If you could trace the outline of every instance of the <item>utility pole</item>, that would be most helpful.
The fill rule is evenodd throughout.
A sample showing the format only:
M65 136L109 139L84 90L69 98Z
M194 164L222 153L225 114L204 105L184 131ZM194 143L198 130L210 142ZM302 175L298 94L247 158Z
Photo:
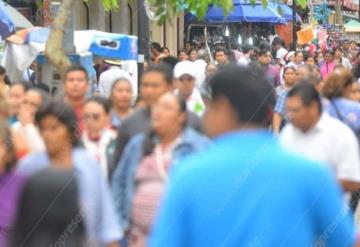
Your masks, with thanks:
M139 56L138 67L138 84L140 87L141 76L144 70L144 66L143 66L145 61L149 61L150 56L149 51L149 41L150 31L149 20L146 13L144 4L145 0L137 0L137 4L138 14L137 18L138 20L138 52Z
M52 22L51 9L52 1L50 0L43 0L42 14L43 18L42 22L44 27L48 27L50 26Z
M340 26L344 25L343 24L342 11L341 4L341 0L335 0L335 16L336 20L335 24L339 25Z
M292 41L293 39L292 48L295 52L296 50L297 39L296 28L296 21L297 23L296 14L296 5L295 0L293 0L292 3L292 37L293 35Z

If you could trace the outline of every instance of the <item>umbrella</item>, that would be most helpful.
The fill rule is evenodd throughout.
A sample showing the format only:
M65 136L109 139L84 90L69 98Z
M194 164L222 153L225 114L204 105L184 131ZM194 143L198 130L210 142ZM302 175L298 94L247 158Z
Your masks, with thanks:
M15 33L15 26L12 20L7 13L5 3L2 1L0 1L0 35L2 39L5 39L14 33Z
M29 28L33 27L33 24L24 16L18 11L10 5L1 0L0 1L1 12L3 12L3 16L6 16L7 19L10 19L13 24L17 28Z

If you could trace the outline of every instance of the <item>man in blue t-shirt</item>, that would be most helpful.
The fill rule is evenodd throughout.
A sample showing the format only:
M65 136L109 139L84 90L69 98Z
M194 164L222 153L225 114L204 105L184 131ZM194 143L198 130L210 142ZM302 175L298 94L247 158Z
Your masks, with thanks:
M169 188L149 241L150 246L190 247L195 246L260 246L264 247L285 246L332 246L336 247L353 246L355 242L354 226L348 209L343 202L342 193L330 171L319 165L283 150L275 139L269 132L266 125L271 117L271 111L274 98L270 85L266 83L264 75L254 73L251 68L227 68L214 76L210 82L213 99L205 116L207 133L214 138L214 145L205 152L186 159L180 169L174 169Z

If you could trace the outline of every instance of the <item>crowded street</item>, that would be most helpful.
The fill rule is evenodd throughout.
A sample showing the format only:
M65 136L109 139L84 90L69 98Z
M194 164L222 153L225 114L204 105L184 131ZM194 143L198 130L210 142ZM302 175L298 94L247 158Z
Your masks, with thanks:
M314 5L308 0L307 11L288 3L278 3L283 12L274 12L275 1L263 7L259 2L230 1L231 7L225 1L218 6L210 1L205 10L186 11L175 22L160 18L151 1L140 0L136 32L130 24L118 25L120 19L130 15L133 6L125 1L127 9L113 10L121 1L104 1L84 3L68 0L58 2L44 1L40 9L31 3L0 0L0 209L0 247L86 247L90 246L123 247L251 247L304 246L360 247L360 23L354 20L340 25L331 23L330 8L337 8L325 3ZM101 17L106 28L97 27L100 18L91 20L101 8L108 17ZM342 1L348 12L359 6ZM87 16L87 28L82 26L80 19ZM53 17L44 14L47 8Z

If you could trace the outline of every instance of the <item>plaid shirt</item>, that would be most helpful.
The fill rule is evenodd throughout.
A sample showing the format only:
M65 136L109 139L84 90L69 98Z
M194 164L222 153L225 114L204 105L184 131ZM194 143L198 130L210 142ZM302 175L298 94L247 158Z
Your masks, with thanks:
M284 118L286 117L286 103L288 92L289 91L283 90L280 93L278 98L277 99L276 104L274 110L274 111L278 113Z

